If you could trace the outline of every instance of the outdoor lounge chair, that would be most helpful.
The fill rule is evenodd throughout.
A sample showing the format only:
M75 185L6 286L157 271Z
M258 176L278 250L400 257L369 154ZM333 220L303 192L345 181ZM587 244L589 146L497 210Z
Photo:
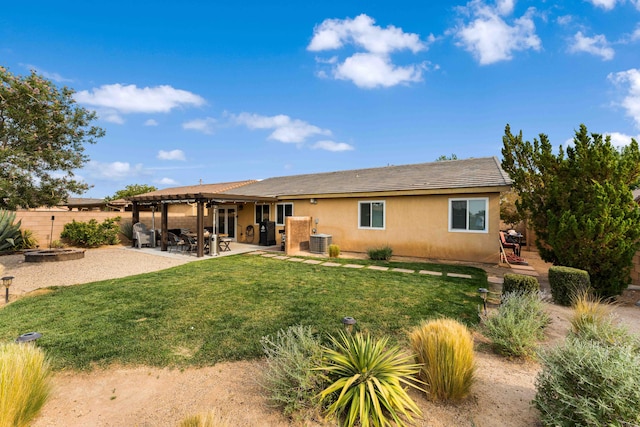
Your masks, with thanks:
M133 231L132 235L135 247L136 246L141 249L143 245L147 245L151 247L156 247L156 238L155 231L147 229L144 223L139 222L133 225Z

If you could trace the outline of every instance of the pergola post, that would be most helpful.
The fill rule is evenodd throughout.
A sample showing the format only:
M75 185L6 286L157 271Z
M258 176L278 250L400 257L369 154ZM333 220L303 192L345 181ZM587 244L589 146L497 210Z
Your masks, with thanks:
M161 203L161 251L168 251L168 203Z
M132 206L132 226L139 222L140 222L139 207L138 203L135 201L133 201ZM132 247L135 247L135 239L132 239Z
M204 257L204 210L205 200L199 198L197 201L197 257Z

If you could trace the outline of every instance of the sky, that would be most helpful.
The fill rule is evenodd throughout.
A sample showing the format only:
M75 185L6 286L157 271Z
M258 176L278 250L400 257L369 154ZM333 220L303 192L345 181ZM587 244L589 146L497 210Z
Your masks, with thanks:
M75 174L93 187L83 197L106 197L131 184L149 184L159 188L426 162L454 154L459 158L500 156L505 126L531 140L544 132L555 146L567 144L582 123L592 132L609 135L618 147L640 136L640 0L526 1L349 1L295 2L246 0L241 2L149 0L96 2L34 0L27 2L5 2L0 9L0 64L19 76L34 70L59 85L74 88L77 105L98 112L96 123L107 135L85 149L90 161Z

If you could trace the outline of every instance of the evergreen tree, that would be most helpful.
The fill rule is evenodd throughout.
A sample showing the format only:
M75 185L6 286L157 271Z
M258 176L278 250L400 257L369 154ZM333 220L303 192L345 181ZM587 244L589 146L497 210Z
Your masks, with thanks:
M512 177L514 189L520 194L520 200L516 202L519 211L528 218L529 222L536 234L536 244L544 261L588 271L595 291L602 296L619 295L629 284L633 256L640 247L640 210L633 199L632 190L640 178L640 151L637 143L633 138L630 144L618 150L610 143L610 137L588 132L583 124L576 133L572 144L564 150L561 145L556 155L546 135L542 134L531 143L523 140L521 131L518 135L513 135L508 124L503 139L503 155L502 168Z

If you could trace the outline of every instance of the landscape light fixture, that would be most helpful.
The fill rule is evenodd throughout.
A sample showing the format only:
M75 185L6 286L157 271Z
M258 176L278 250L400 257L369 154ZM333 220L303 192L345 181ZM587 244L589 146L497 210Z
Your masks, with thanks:
M342 322L347 332L350 333L352 332L353 326L354 325L357 323L355 319L352 317L350 317L346 316L348 317L343 317Z
M6 289L5 303L8 303L9 301L9 288L11 285L14 278L14 276L4 276L6 277L2 277L2 283L3 285Z
M35 344L36 340L42 337L42 334L38 332L30 332L21 335L14 341L17 343L31 343Z
M486 304L488 292L489 292L488 289L484 288L479 288L478 291L483 301L483 305L484 313L485 317L487 314L487 304Z

